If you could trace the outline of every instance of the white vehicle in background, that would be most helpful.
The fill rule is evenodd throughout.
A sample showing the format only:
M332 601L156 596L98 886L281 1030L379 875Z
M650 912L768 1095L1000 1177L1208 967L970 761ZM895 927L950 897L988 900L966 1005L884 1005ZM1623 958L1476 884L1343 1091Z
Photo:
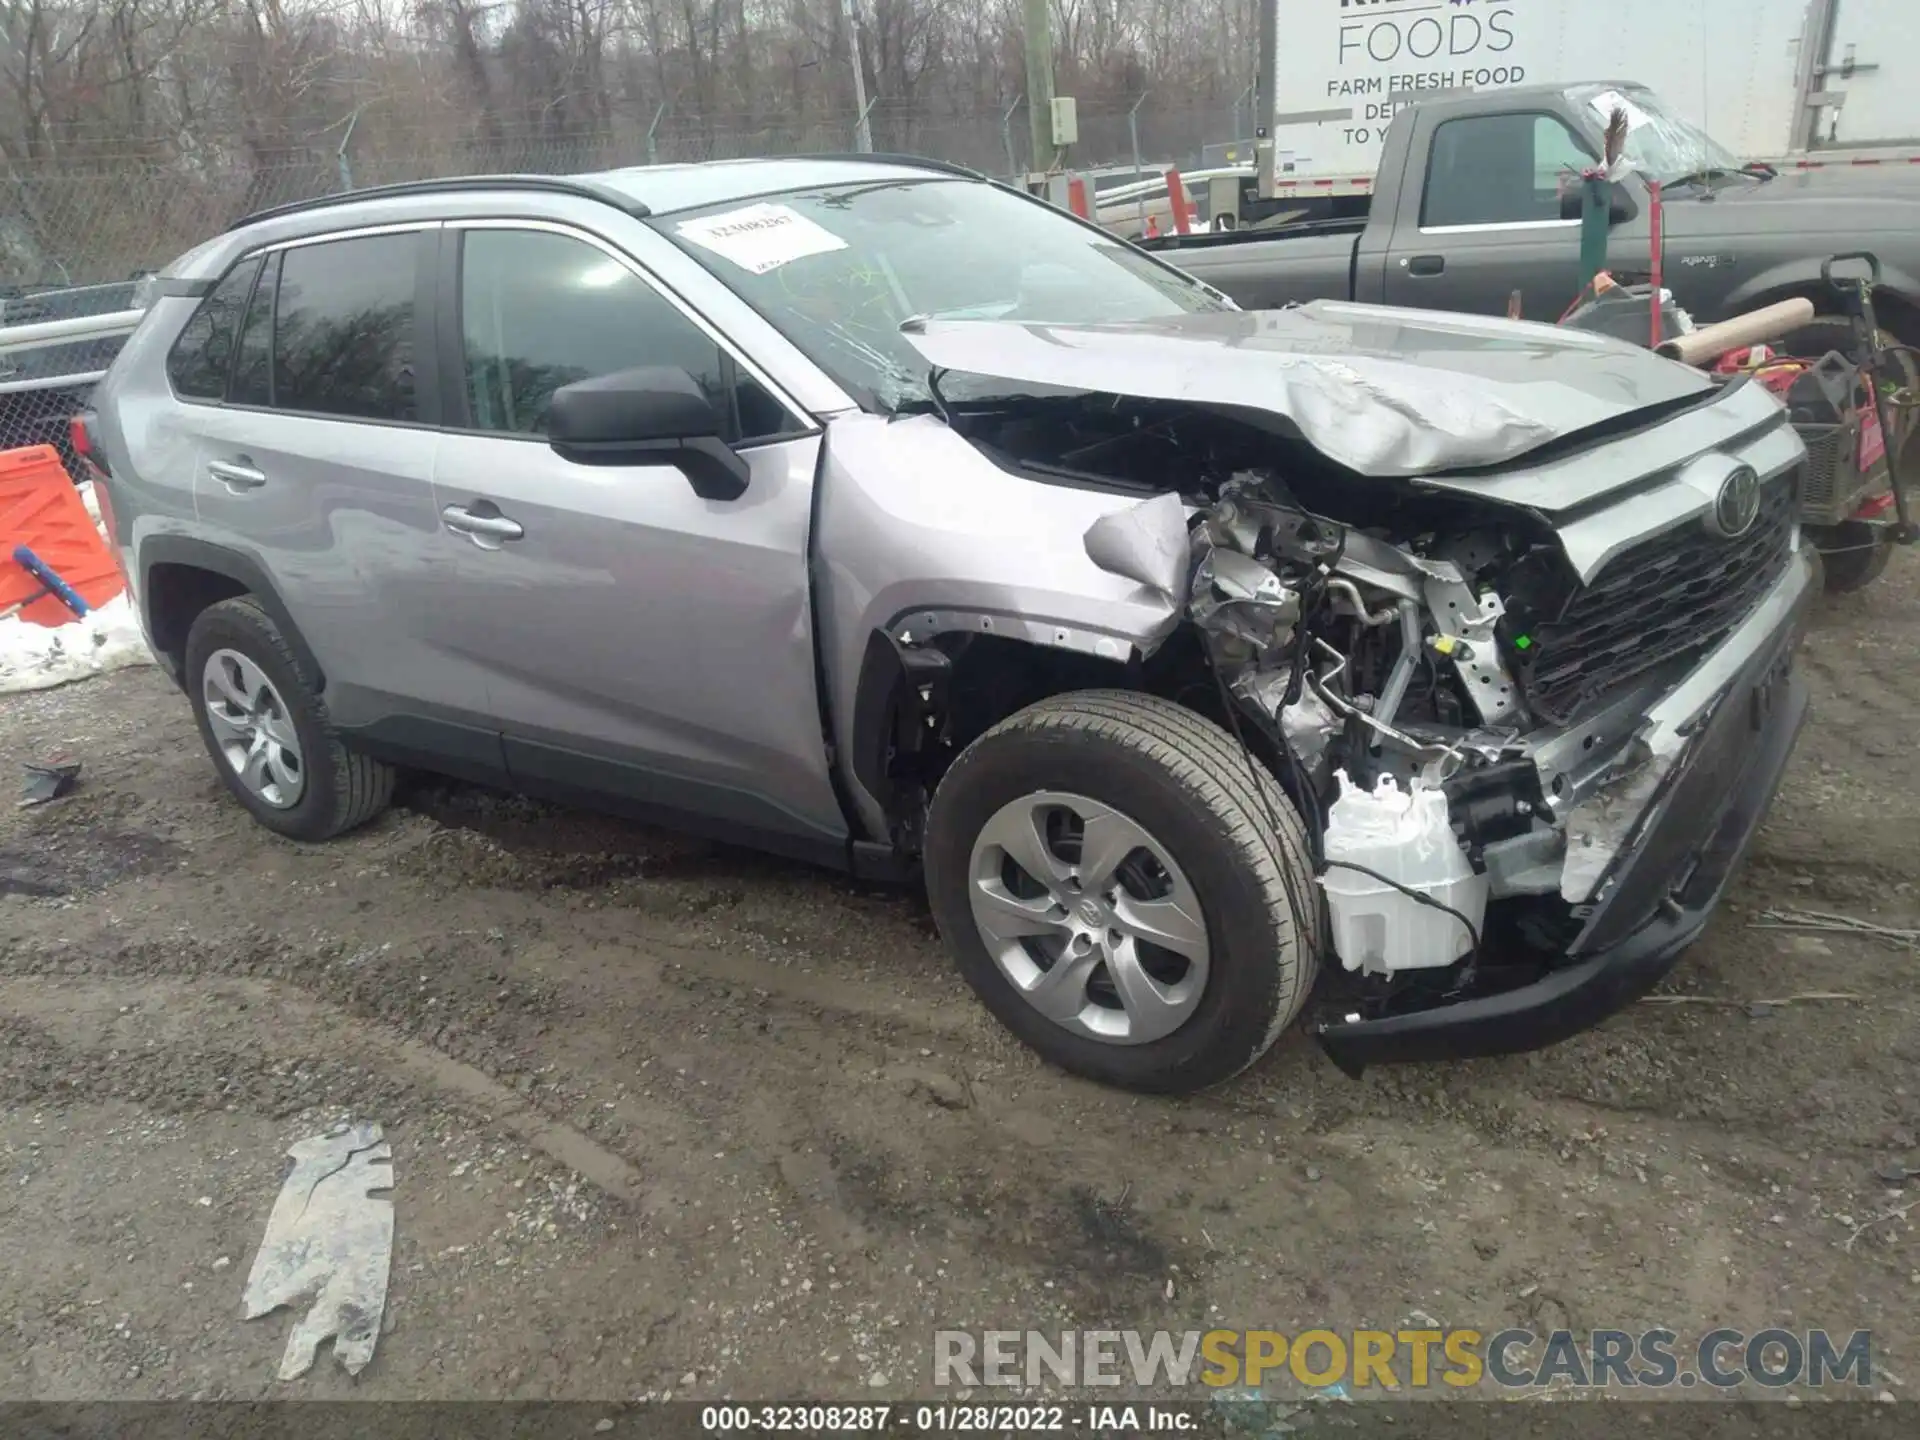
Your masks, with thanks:
M1271 114L1270 128L1257 142L1259 215L1294 199L1323 202L1370 193L1388 123L1403 105L1436 92L1565 83L1593 74L1622 75L1653 89L1743 157L1786 165L1920 157L1920 2L1898 0L1617 0L1610 6L1575 0L1335 0L1288 5L1282 22L1278 0L1261 0L1262 57L1255 114Z

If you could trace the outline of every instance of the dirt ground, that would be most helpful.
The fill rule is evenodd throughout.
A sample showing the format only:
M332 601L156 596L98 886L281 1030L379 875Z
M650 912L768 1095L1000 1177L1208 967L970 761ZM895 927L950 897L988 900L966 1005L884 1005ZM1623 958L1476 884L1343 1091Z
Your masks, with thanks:
M1920 1383L1920 1180L1892 1187L1875 1170L1920 1159L1920 962L1871 939L1752 928L1769 905L1831 911L1898 927L1920 924L1920 562L1906 556L1866 597L1827 603L1803 657L1818 712L1734 900L1654 1000L1547 1054L1343 1078L1297 1033L1243 1079L1195 1100L1155 1101L1104 1091L1043 1068L988 1021L946 964L922 902L777 862L468 790L423 788L365 833L316 849L271 838L224 797L179 696L150 668L0 701L0 761L79 757L83 786L52 806L0 816L0 1325L9 1325L0 1398L317 1396L586 1398L929 1396L935 1328L1454 1326L1873 1329L1877 1386L1904 1401ZM348 1117L383 1123L395 1153L397 1228L387 1334L357 1382L328 1356L296 1383L274 1379L291 1317L242 1320L239 1294L294 1140Z

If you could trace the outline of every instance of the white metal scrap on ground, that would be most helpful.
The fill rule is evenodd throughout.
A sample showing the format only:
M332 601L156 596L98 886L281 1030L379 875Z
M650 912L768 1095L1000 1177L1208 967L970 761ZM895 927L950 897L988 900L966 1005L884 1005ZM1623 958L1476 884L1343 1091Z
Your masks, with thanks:
M371 1361L383 1325L394 1231L392 1150L378 1124L361 1124L295 1142L286 1152L294 1161L277 1197L245 1288L243 1303L249 1320L306 1301L309 1306L289 1336L278 1377L283 1380L297 1379L313 1366L319 1345L331 1336L336 1360L355 1376Z

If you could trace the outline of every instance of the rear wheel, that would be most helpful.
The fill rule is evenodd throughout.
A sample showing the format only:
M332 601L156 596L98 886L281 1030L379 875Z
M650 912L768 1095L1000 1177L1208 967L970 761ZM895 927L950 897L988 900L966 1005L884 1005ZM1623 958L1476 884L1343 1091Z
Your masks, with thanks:
M1216 725L1172 702L1130 692L1099 691L1058 696L1018 712L969 746L938 786L928 821L924 866L934 915L964 977L995 1016L1041 1056L1077 1074L1143 1092L1184 1092L1225 1080L1258 1059L1302 1009L1318 968L1319 902L1301 821L1275 782Z
M211 605L194 620L187 637L184 677L202 738L227 788L261 825L291 839L322 841L368 822L386 808L392 794L395 773L386 765L347 750L333 733L316 686L271 617L251 596L241 596Z

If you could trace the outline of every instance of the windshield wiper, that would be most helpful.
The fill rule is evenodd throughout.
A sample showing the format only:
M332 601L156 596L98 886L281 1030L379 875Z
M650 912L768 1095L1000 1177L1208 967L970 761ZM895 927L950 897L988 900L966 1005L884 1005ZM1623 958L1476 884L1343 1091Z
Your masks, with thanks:
M1670 189L1690 185L1700 185L1711 191L1713 180L1724 177L1728 179L1743 176L1764 181L1775 178L1776 172L1769 166L1754 164L1745 164L1735 168L1709 166L1690 172L1663 184L1663 189Z
M1710 189L1712 180L1717 176L1728 175L1733 173L1721 167L1707 167L1687 173L1664 183L1662 188L1669 190L1684 186L1699 185Z

